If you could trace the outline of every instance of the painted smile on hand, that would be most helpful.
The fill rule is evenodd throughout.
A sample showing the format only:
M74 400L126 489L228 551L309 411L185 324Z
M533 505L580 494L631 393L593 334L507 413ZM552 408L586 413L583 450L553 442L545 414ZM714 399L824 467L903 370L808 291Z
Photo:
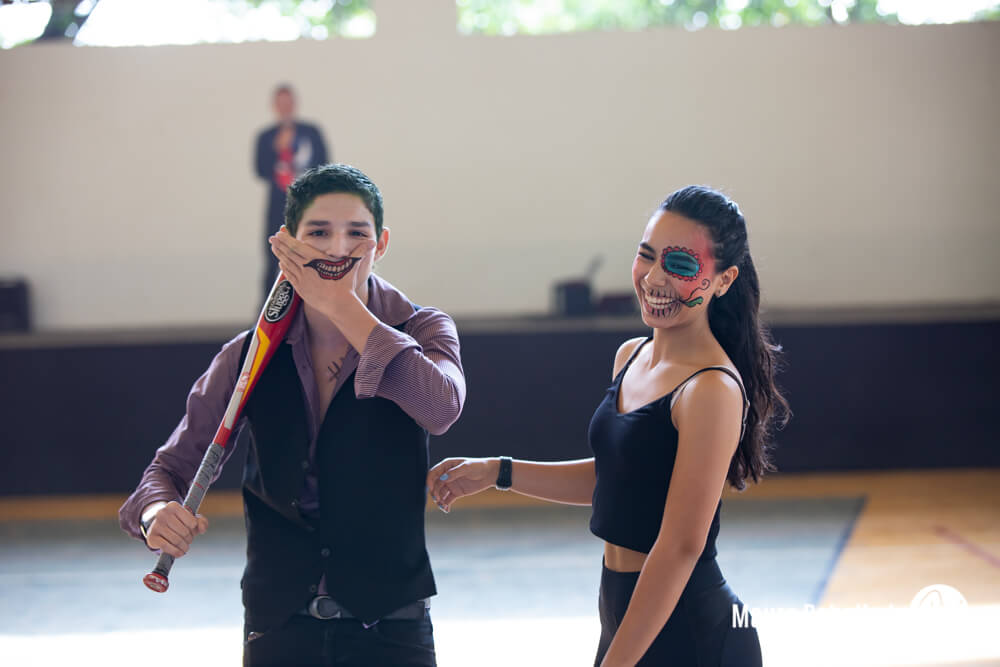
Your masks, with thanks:
M326 280L339 280L346 276L354 267L360 258L356 257L346 257L339 260L314 259L302 266L315 269L320 277Z

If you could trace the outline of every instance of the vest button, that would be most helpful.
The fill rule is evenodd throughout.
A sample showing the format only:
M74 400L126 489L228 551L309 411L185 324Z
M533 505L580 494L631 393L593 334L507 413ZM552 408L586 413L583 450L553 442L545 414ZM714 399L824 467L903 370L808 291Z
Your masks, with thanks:
M318 586L314 584L309 586L309 593L313 594L317 593L318 589Z
M331 552L329 548L325 547L321 549L320 554L323 558L325 558L329 557Z
M303 470L307 470L309 467L309 462L308 460L304 460L301 462L301 466Z

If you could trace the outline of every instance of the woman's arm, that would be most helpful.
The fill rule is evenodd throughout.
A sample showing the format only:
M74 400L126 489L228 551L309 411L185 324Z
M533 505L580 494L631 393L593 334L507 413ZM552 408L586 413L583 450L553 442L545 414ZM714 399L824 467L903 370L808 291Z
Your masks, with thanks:
M596 479L593 458L571 461L545 462L513 460L511 490L521 494L553 502L576 505L591 505ZM454 458L441 461L428 472L427 485L432 497L444 511L448 511L457 498L478 493L496 484L499 468L499 458ZM643 338L634 338L623 343L616 353L612 376L615 377Z
M679 442L659 535L645 561L626 613L601 666L635 665L643 656L671 615L703 549L738 440L742 417L742 394L735 380L721 373L704 373L690 382L672 409L673 420L679 432Z
M590 505L595 483L594 462L592 458L571 461L545 462L513 460L511 490L521 494L559 503L577 505ZM452 504L459 498L480 492L495 485L499 472L500 458L452 458L443 460L430 470L427 477L427 485L432 497L443 511L449 511Z

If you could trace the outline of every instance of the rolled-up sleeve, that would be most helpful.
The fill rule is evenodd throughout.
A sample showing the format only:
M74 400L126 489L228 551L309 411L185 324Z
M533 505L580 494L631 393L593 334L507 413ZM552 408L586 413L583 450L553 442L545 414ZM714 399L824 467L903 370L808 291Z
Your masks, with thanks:
M182 501L208 447L214 437L234 388L238 374L239 357L247 332L243 332L223 346L206 371L194 384L187 398L185 414L166 442L158 449L153 460L146 469L138 486L119 510L120 525L124 531L141 540L139 521L144 508L156 501ZM232 454L232 446L227 446L213 481L221 474L222 466ZM242 424L242 419L234 429L230 444L236 444L235 434Z
M457 420L463 407L466 391L464 373L462 369L457 329L452 319L442 311L432 308L423 308L414 314L407 323L405 333L384 324L377 325L370 334L360 358L355 378L355 392L358 398L370 398L376 396L393 401L421 426L434 435L442 435Z

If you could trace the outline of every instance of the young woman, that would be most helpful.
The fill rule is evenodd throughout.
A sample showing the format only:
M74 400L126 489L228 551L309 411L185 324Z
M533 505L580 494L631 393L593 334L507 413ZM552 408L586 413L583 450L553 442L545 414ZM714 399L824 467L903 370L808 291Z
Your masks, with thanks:
M653 336L626 341L616 353L612 383L592 419L588 435L595 458L553 463L500 459L445 459L428 473L428 487L445 512L457 499L494 485L555 502L593 506L591 532L606 541L599 603L602 631L595 665L606 667L625 665L761 665L761 652L756 630L733 622L733 605L743 605L726 583L715 559L722 491L726 482L739 490L771 468L767 455L771 423L788 415L787 404L773 382L778 349L758 320L759 282L749 251L746 223L737 205L719 192L692 185L671 194L648 222L633 263L632 278L644 322L653 329Z

